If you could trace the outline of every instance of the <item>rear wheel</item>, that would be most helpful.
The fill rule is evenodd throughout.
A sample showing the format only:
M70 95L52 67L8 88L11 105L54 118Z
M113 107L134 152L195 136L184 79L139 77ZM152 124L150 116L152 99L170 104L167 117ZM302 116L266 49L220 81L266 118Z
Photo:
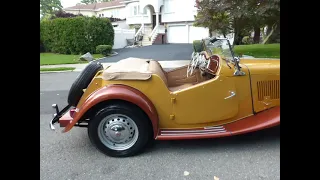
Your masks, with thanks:
M149 126L148 119L142 111L141 109L133 105L126 103L119 103L110 105L102 109L90 120L88 128L88 134L91 141L98 149L108 156L119 157L132 156L137 154L141 152L145 147L147 143L150 136Z

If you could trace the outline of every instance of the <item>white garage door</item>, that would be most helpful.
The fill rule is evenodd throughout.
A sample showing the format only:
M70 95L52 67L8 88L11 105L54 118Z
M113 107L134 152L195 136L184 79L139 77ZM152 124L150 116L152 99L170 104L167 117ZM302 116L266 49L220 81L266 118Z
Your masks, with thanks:
M167 31L167 39L168 43L188 43L188 30L186 25L181 25L177 26L168 26Z
M193 43L194 40L199 40L209 37L209 30L207 28L199 27L189 26L189 43Z

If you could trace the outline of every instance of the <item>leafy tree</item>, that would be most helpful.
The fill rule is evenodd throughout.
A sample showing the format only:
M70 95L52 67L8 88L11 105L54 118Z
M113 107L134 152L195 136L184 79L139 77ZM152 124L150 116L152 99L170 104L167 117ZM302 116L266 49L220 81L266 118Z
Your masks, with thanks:
M220 4L222 4L224 0L204 0L202 1L197 1L198 13L195 17L195 21L194 25L196 26L200 26L209 28L210 36L212 31L215 30L219 33L223 34L224 36L231 32L232 30L232 20L230 15L228 12L224 11L224 7Z
M221 34L225 35L231 32L235 32L235 38L234 43L239 44L244 36L248 34L251 30L254 30L254 42L259 44L260 38L261 29L267 25L269 30L267 34L264 39L263 43L265 43L277 27L277 24L279 24L280 10L280 0L270 0L266 1L260 0L203 0L201 1L197 1L198 14L195 17L195 26L209 27L210 31L215 30Z
M62 9L62 6L60 0L40 0L40 14L43 16L55 14L53 13L55 12Z
M70 18L80 16L84 16L81 14L77 14L77 15L70 13L68 13L62 10L58 10L60 11L55 12L53 16L52 15L50 19L61 18Z

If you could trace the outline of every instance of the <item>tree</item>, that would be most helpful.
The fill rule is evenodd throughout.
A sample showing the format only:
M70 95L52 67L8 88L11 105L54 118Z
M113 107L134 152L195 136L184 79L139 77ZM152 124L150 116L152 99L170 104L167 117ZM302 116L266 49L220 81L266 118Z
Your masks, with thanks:
M40 0L40 14L43 16L49 15L53 15L56 11L58 11L62 9L62 6L60 0Z
M223 8L222 4L224 0L202 0L201 2L197 1L198 13L195 17L195 21L194 25L196 26L200 26L209 28L210 36L212 31L215 30L219 33L223 34L225 36L232 31L232 20L229 13L226 11L224 11L224 6Z
M280 10L280 0L270 0L266 1L262 0L204 0L200 1L197 1L198 14L195 17L195 26L209 27L210 31L215 30L223 34L224 35L228 33L233 32L235 36L234 44L239 44L244 36L248 34L251 30L254 30L254 42L259 44L260 40L261 27L262 28L268 25L269 29L268 33L265 37L263 43L265 43L277 27L277 24L279 24Z
M88 4L90 4L102 2L108 2L113 0L81 0L81 3Z

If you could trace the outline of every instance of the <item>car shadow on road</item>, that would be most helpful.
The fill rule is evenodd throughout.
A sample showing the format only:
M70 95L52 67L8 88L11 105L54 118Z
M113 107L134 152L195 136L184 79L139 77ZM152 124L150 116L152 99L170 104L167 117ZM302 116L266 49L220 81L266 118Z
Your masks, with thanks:
M165 154L193 154L198 155L210 153L224 153L251 152L257 150L275 150L279 148L280 144L280 126L241 135L228 137L209 139L183 140L161 141L153 141L144 151L134 157L142 157L157 156ZM91 143L88 137L86 132L81 132L80 136L76 136L78 140L74 140L69 144L76 144L77 147L80 143L81 144L88 149L84 150L91 153L95 151L98 152L98 151Z
M183 150L187 150L189 152L193 152L197 153L206 151L210 151L210 152L214 151L221 152L221 150L225 150L232 149L233 150L240 149L238 150L251 148L255 149L264 148L274 148L275 146L279 146L280 138L280 126L246 134L228 137L209 139L186 140L170 141L155 141L148 147L144 153L162 153L163 151L180 152Z

